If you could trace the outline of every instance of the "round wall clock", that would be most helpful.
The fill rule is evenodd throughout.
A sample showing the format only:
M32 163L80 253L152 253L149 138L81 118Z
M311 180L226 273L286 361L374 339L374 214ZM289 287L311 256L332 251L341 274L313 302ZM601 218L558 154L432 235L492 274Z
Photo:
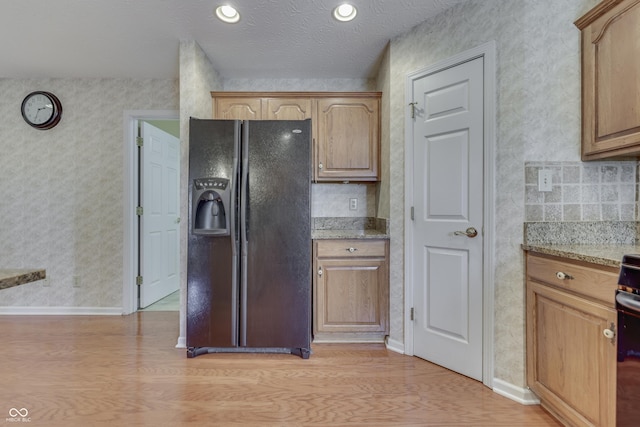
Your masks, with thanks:
M24 119L28 124L37 129L44 130L51 129L59 123L62 113L62 106L58 98L52 93L44 91L34 91L26 96L23 101L21 107L21 112Z

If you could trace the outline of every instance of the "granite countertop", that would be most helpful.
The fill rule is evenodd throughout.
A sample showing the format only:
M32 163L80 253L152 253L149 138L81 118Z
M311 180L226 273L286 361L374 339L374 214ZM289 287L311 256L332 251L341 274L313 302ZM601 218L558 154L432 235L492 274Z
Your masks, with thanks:
M555 256L606 266L619 268L624 254L640 254L640 245L594 244L570 245L546 244L522 244L523 249L531 252Z
M4 289L39 280L46 279L46 271L43 269L0 269L0 289Z
M523 249L537 253L561 257L610 267L619 268L624 254L640 254L640 244L637 238L640 230L639 222L631 221L578 221L576 222L528 222L524 224Z
M312 239L316 240L327 239L389 239L388 229L389 230L388 220L369 217L318 217L313 219L312 226Z
M312 230L312 239L316 240L329 239L387 239L389 238L388 234L382 231L374 229L325 229L321 230Z

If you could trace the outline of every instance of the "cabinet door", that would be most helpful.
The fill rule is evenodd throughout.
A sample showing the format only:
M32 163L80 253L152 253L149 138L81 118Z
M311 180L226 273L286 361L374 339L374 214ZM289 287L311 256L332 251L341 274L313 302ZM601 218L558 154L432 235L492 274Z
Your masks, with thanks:
M379 177L379 98L319 98L317 102L317 141L316 176L318 180L331 181L355 180L360 181L376 181Z
M603 334L604 329L614 329L617 317L615 310L579 297L530 280L527 284L527 383L540 398L544 407L575 426L615 426L616 391L616 340L606 338Z
M316 332L385 332L387 323L385 304L387 304L383 286L385 279L385 260L351 259L343 260L318 260L318 271L316 300L317 313Z
M250 98L244 97L230 98L216 98L214 103L215 107L214 112L214 118L219 119L250 120L257 120L262 119L261 100L260 98Z
M312 117L311 108L311 99L307 98L265 98L264 103L265 108L264 110L263 119L272 120L304 120Z
M607 8L603 8L604 2L595 8L601 14L585 28L581 28L582 32L583 138L583 159L587 160L640 153L640 97L636 95L640 89L640 10L640 2L636 0L624 0L620 2L609 2ZM581 19L575 24L580 26Z

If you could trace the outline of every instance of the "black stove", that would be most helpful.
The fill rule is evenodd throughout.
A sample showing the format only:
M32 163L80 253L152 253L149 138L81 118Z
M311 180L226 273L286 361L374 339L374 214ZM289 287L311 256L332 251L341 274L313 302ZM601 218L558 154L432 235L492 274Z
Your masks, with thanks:
M617 383L616 426L639 426L638 405L638 397L640 397L640 254L623 255L615 300L618 316L617 357Z

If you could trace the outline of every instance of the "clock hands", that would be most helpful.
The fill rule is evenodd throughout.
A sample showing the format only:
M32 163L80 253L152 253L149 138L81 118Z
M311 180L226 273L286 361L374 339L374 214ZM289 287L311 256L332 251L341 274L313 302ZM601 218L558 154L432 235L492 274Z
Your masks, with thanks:
M46 104L43 106L38 108L36 112L35 118L37 118L38 115L41 110L46 109L51 109L53 108L52 104Z

